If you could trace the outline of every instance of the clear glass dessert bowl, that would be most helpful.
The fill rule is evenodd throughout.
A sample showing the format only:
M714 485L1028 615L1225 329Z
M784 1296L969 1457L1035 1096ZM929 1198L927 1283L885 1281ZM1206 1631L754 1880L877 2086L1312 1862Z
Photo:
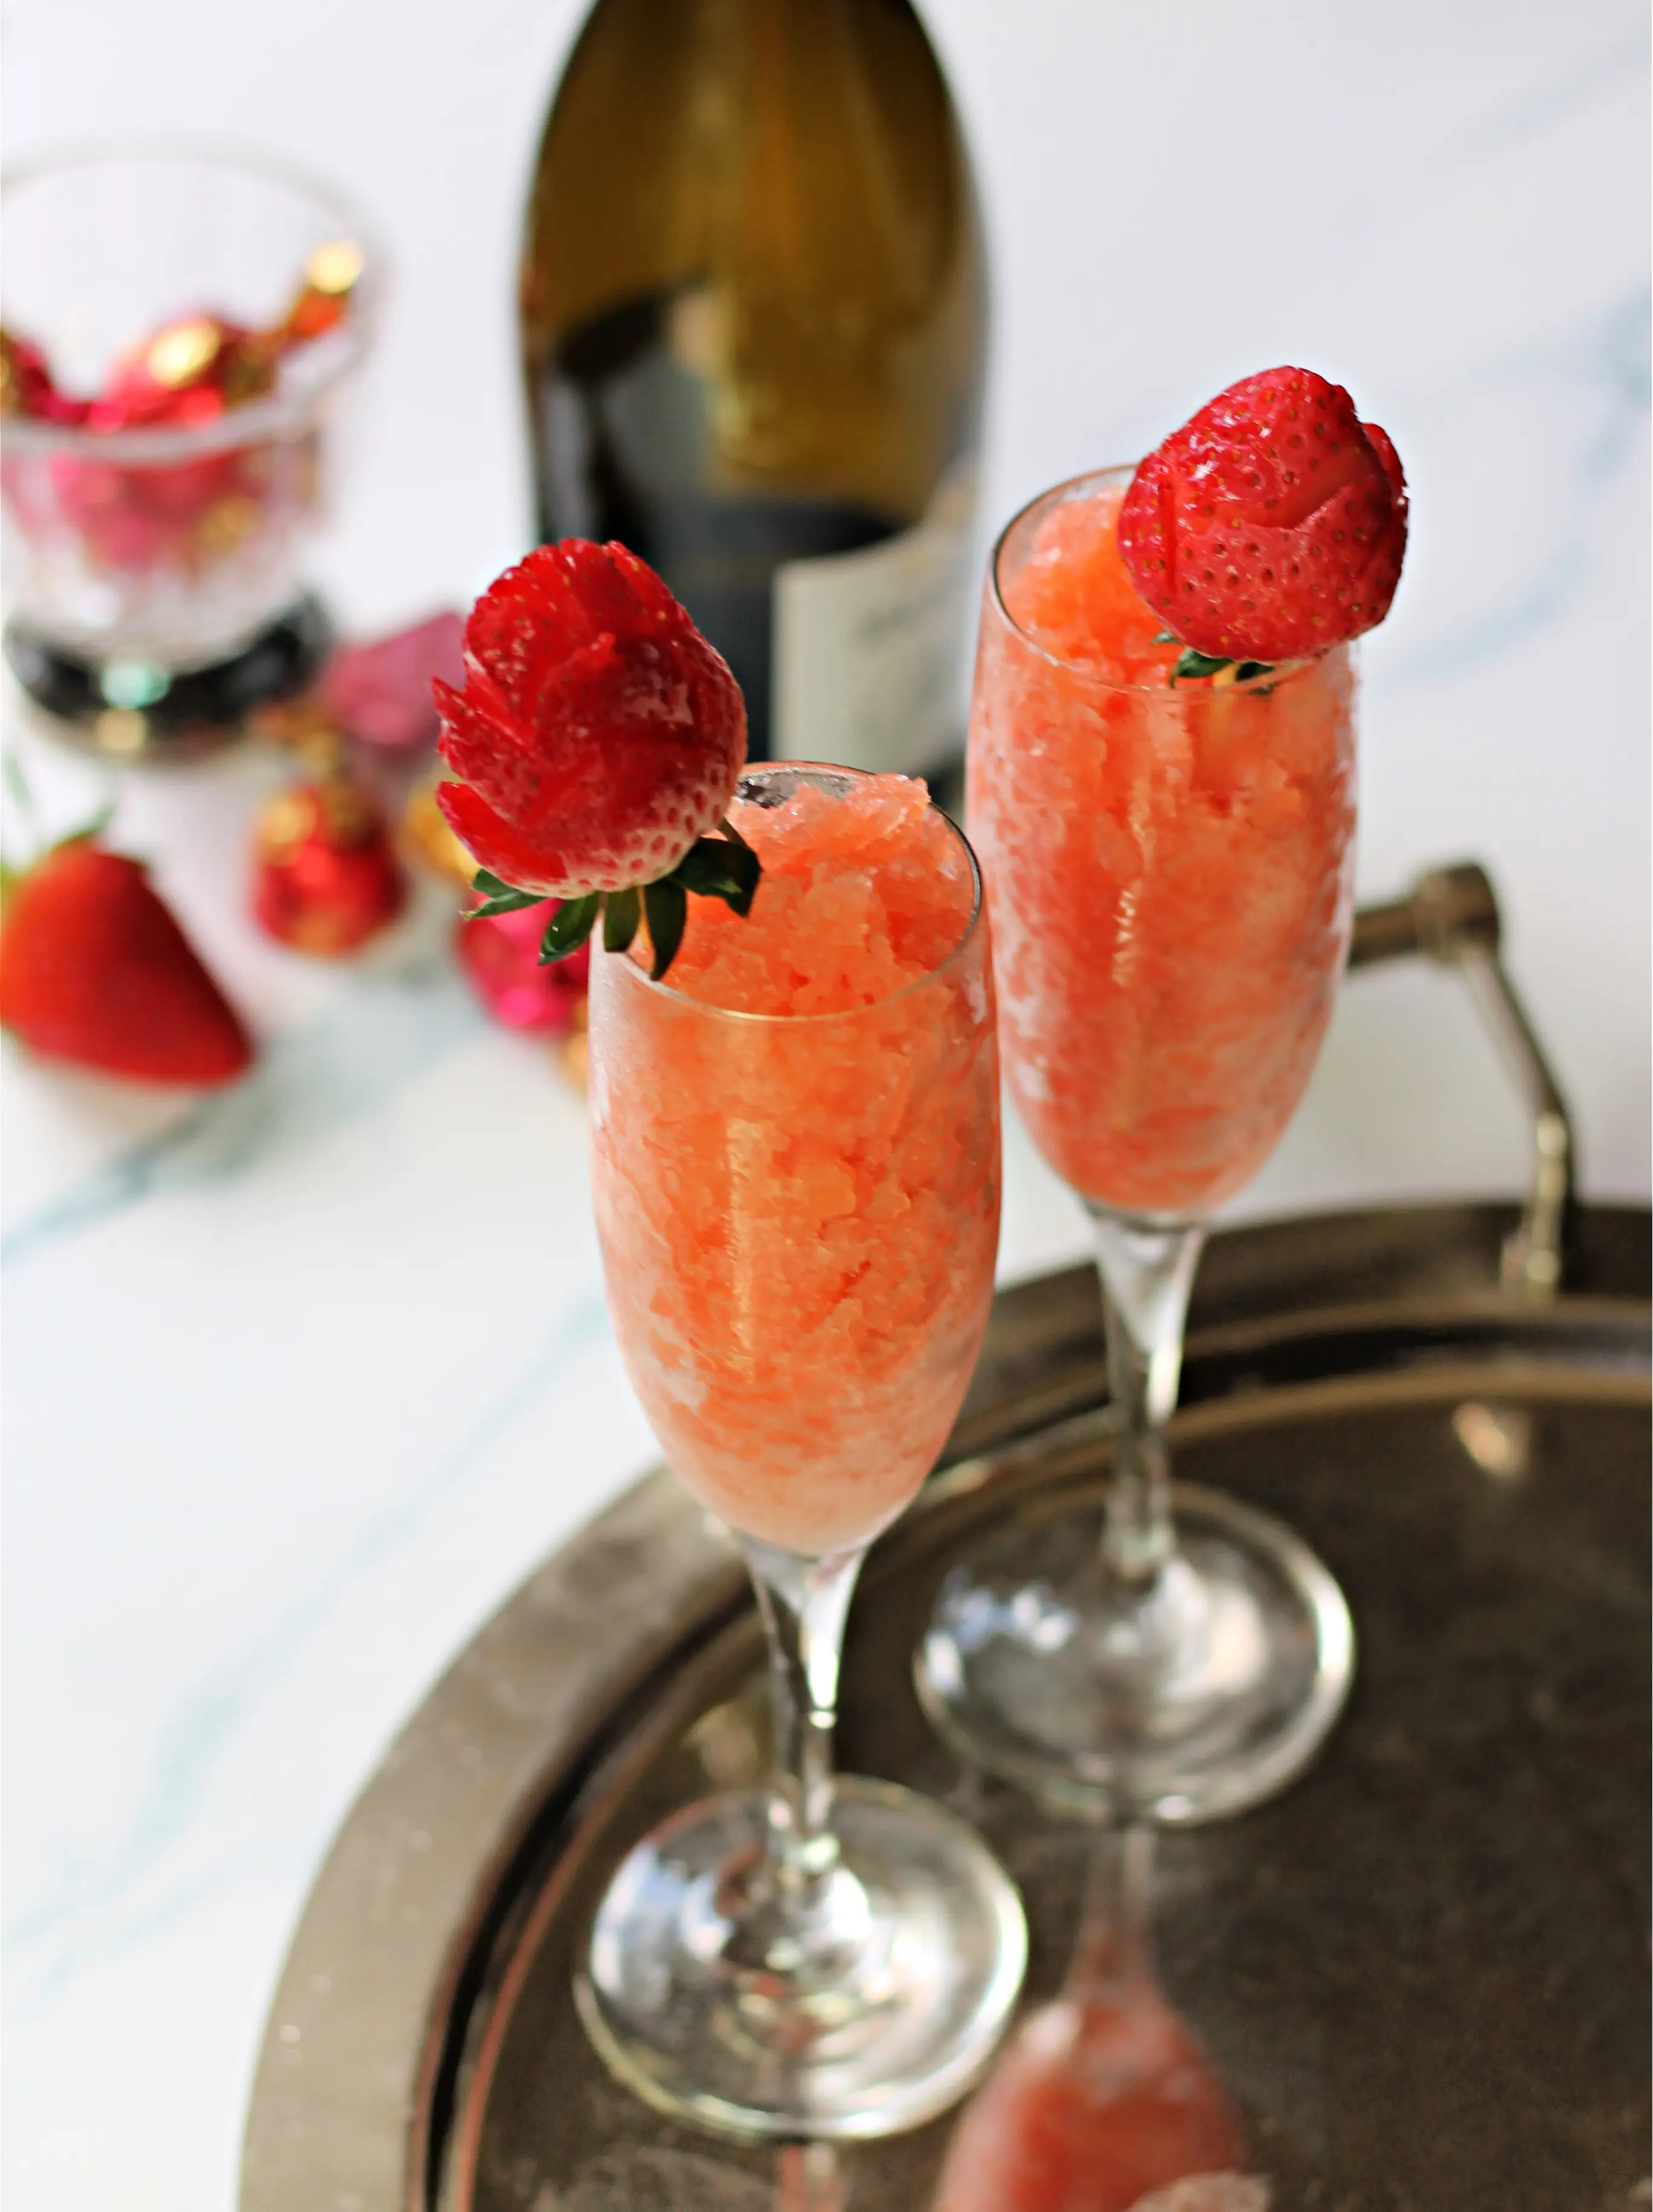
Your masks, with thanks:
M235 725L247 708L307 675L324 643L324 624L302 580L305 554L327 520L342 404L370 344L383 281L380 257L360 218L324 186L237 150L114 143L18 163L0 179L0 317L9 337L43 354L57 386L85 399L105 390L112 371L148 345L160 383L187 374L190 337L202 325L261 332L276 329L320 256L348 280L348 313L282 357L263 389L206 419L161 419L136 426L9 411L0 432L8 660L25 691L45 710L113 752L143 750L150 741Z

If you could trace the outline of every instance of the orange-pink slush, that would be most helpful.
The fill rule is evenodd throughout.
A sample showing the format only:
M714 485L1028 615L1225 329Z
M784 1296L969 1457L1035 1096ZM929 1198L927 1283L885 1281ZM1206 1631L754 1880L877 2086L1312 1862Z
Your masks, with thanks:
M867 776L836 796L805 784L779 805L737 802L730 818L762 858L764 874L748 919L699 899L666 982L652 984L632 956L596 955L591 989L592 1103L596 1210L611 1309L629 1372L672 1466L699 1499L739 1532L812 1557L866 1540L903 1509L933 1463L963 1400L990 1305L999 1212L997 1069L991 968L968 849L914 780Z
M1128 470L1072 495L1055 495L1009 532L985 600L970 728L968 820L988 883L1008 1081L1019 1111L1048 1163L1086 1199L1127 1212L1202 1215L1245 1185L1275 1146L1307 1084L1328 1019L1352 915L1354 811L1354 674L1346 647L1254 678L1169 682L1177 654L1124 570L1115 528Z

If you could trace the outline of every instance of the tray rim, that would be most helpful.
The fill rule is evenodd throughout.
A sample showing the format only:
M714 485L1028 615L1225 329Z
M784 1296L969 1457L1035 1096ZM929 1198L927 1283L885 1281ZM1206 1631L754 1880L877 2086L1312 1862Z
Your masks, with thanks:
M239 2201L241 2212L426 2212L431 2200L434 2099L465 1984L492 1912L556 1796L675 1651L698 1646L744 1606L744 1576L732 1540L662 1466L650 1469L526 1576L438 1678L398 1731L337 1830L307 1893L274 1993L248 2101ZM1528 1396L1643 1405L1650 1396L1645 1366L1493 1362L1490 1349L1478 1362L1449 1358L1193 1396L1177 1417L1176 1433L1191 1440L1230 1428L1383 1401L1411 1403L1483 1391L1492 1373ZM1381 1324L1399 1340L1407 1324L1458 1324L1569 1336L1579 1323L1644 1330L1650 1304L1644 1297L1585 1294L1534 1307L1481 1283L1450 1295L1276 1307L1261 1318L1191 1334L1188 1374L1195 1383L1204 1361ZM1038 1460L1058 1484L1063 1462L1094 1466L1105 1420L1096 1390L1068 1412L1011 1393L997 1424L968 1407L923 1497L937 1503ZM1451 1236L1473 1221L1478 1245L1497 1238L1517 1209L1462 1205L1295 1217L1221 1232L1212 1247L1269 1252L1306 1227L1321 1238L1370 1229ZM1016 1316L1088 1273L1079 1267L1005 1286L995 1301L995 1320L1013 1330ZM362 1990L340 1990L331 1970L351 1948L373 1952ZM1647 1208L1589 1208L1638 1226ZM647 1573L623 1583L625 1565L647 1559Z

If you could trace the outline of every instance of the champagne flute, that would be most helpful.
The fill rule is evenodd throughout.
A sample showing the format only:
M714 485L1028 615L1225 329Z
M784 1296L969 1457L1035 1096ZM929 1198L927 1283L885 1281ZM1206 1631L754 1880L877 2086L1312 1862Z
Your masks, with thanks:
M592 963L590 1036L595 1200L609 1298L625 1364L671 1463L695 1495L730 1526L748 1560L768 1634L781 1769L768 1789L721 1795L680 1811L630 1852L599 1909L577 1996L589 2033L612 2070L659 2109L720 2130L789 2139L872 2137L918 2124L961 2096L985 2065L1014 2005L1025 1960L1025 1927L1016 1892L974 1832L943 1808L891 1784L835 1776L830 1756L845 1614L868 1544L906 1506L933 1462L963 1401L991 1304L999 1208L998 1078L989 939L975 862L963 837L912 784L789 764L747 774L731 817L764 857L765 880L749 921L728 921L729 975L787 961L765 923L795 893L773 840L805 841L812 964L836 977L832 1010L760 1013L720 1003L712 970L691 974L696 932L721 927L721 913L700 912L669 984L654 983L632 957L604 951ZM892 935L880 952L867 934L867 854L874 848Z
M951 1571L917 1659L920 1691L937 1725L974 1761L1067 1809L1186 1823L1234 1813L1282 1788L1311 1757L1341 1709L1353 1668L1352 1628L1336 1583L1289 1529L1229 1498L1171 1485L1165 1431L1176 1403L1188 1298L1210 1217L1267 1158L1302 1095L1322 1039L1352 920L1355 677L1347 646L1282 666L1170 684L1156 617L1137 596L1118 556L1115 519L1133 471L1117 468L1056 486L1013 519L995 548L984 593L969 752L969 820L989 885L1008 1085L1036 1147L1091 1213L1103 1294L1115 1429L1112 1482L1102 1520L1061 1509L1015 1526ZM1109 651L1081 653L1031 612L1054 599L1097 606Z

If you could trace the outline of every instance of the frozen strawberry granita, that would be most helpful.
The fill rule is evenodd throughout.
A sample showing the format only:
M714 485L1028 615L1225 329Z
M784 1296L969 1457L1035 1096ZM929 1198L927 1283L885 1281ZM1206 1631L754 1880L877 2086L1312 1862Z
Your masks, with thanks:
M1120 555L1116 524L1129 471L1090 479L1013 525L988 588L974 695L968 815L988 884L1001 992L1007 1074L1018 1108L1047 1161L1086 1199L1128 1213L1204 1214L1243 1187L1277 1144L1313 1070L1346 948L1351 914L1354 810L1353 678L1347 647L1253 674L1231 663L1201 681L1170 683L1181 647L1137 592Z
M698 910L672 973L672 987L703 1003L735 1012L791 1016L842 1012L888 998L939 967L966 933L975 902L975 873L965 845L930 799L923 781L890 775L866 777L836 793L804 781L776 806L739 799L731 811L734 825L758 854L764 871L749 926L727 907Z
M974 866L964 842L913 780L787 767L744 778L728 819L761 858L763 874L749 916L698 902L666 983L649 981L641 946L593 957L590 1015L595 1196L610 1304L628 1369L673 1468L702 1502L742 1534L811 1557L862 1543L902 1510L933 1463L962 1403L990 1306L999 1209L996 1062L991 969Z

